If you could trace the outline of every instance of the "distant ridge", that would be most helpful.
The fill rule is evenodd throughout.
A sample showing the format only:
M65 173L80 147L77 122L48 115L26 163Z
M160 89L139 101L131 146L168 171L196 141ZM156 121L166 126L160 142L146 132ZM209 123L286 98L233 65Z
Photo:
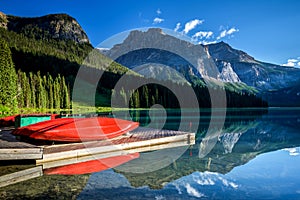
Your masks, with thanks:
M90 43L87 35L82 28L78 22L72 17L66 14L52 14L39 17L20 17L9 15L5 15L4 13L0 13L0 26L8 30L21 34L23 34L28 37L38 39L44 39L42 40L51 39L55 39L68 41L69 40L73 41L76 43Z
M114 59L121 64L129 68L135 68L140 65L144 65L148 63L160 64L168 66L178 71L190 82L196 79L200 79L206 77L210 77L222 82L239 85L240 84L254 87L264 99L268 101L273 106L300 106L300 88L298 87L300 82L300 69L291 67L287 67L269 63L262 62L257 60L243 51L232 48L229 44L222 42L206 45L196 45L164 33L162 29L156 28L151 28L146 31L132 31L124 41L123 43L114 45L110 50L105 50L105 54ZM162 73L170 73L166 70L157 70L157 72L148 64L148 74L152 74L151 77L159 77ZM189 55L188 60L199 60L203 64L193 66L179 55ZM176 81L174 77L169 74L165 74L161 77L168 77ZM164 47L172 47L175 51L165 51ZM282 98L287 99L293 99L285 104ZM154 48L161 45L163 48ZM145 73L145 69L142 71Z

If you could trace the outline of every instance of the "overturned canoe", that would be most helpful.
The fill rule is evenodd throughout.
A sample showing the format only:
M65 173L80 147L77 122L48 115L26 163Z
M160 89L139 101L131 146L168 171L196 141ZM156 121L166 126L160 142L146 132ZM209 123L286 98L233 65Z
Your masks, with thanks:
M14 126L15 122L15 117L18 115L11 115L13 116L8 116L0 118L0 127L13 126Z
M41 122L27 126L16 129L12 132L12 134L21 136L25 136L33 139L53 141L72 142L90 141L97 140L103 140L113 138L119 136L132 130L138 127L140 123L120 119L103 117L95 117L91 118L62 118Z
M88 161L84 162L57 167L44 170L44 174L51 175L75 175L88 174L105 170L116 167L139 157L139 153L132 153L132 154L116 156L112 157L104 158L101 159Z

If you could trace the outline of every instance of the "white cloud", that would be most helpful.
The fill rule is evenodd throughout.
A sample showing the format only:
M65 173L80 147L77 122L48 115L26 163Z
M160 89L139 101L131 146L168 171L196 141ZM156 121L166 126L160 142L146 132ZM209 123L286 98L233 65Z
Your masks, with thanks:
M219 41L208 41L202 40L204 41L201 41L197 44L207 45L211 44L215 44Z
M223 185L227 187L230 186L235 189L239 188L238 187L238 185L233 182L227 180L221 177L217 177L220 178L218 179L222 181Z
M205 196L205 195L199 192L189 184L187 182L186 187L187 193L192 196L200 198L201 197Z
M204 31L200 31L196 33L191 37L194 39L205 39L203 38L208 39L211 37L212 37L213 33L212 31L206 31L208 32Z
M165 200L166 198L164 196L160 195L156 196L155 195L155 200Z
M183 32L186 34L190 32L192 30L198 25L202 24L204 21L204 20L203 20L196 19L192 20L188 22L185 24L185 28L184 28Z
M282 64L282 66L291 67L300 67L300 58L299 57L296 59L288 59L287 62L288 63Z
M221 40L220 39L225 37L228 36L232 35L234 33L239 31L239 30L235 28L231 28L228 30L223 30L217 38L217 40Z
M233 28L232 28L227 31L227 35L230 35L234 33L234 32L238 32L240 30Z
M174 31L177 32L181 27L181 23L177 23L175 28Z
M288 59L288 62L293 62L294 63L298 61L297 59Z
M231 187L235 189L237 189L239 186L235 183L231 181L226 179L225 176L221 175L217 173L211 172L205 172L203 173L197 173L193 176L193 180L197 183L201 185L215 185L219 179L220 182L221 181L222 184L227 187Z
M164 19L156 17L153 21L153 24L158 24L163 22L164 20Z
M291 67L295 67L295 63L291 62L289 62L287 63L282 65L282 66Z
M200 31L196 33L192 36L192 39L193 41L198 43L199 44L207 45L209 44L213 44L217 42L216 40L211 40L215 37L213 37L214 33L211 31Z
M159 15L162 14L161 10L159 9L158 8L156 12L158 16Z
M224 32L223 30L217 38L218 40L226 36L226 32L227 32L225 29Z
M199 185L213 185L216 183L214 181L209 178L208 179L200 180L201 179L195 180Z
M192 175L193 179L197 184L202 185L215 185L215 181L214 183L213 178L211 174L207 174L205 171L205 173L201 173L195 174Z
M282 150L288 151L290 156L298 156L299 154L299 149L295 148L286 148Z

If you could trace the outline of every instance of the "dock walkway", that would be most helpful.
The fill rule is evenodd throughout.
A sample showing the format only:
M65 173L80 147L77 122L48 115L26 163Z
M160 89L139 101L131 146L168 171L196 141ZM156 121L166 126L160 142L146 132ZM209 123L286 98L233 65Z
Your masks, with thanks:
M195 143L195 134L193 133L169 130L163 130L144 128L137 128L137 129L120 137L103 141L94 141L78 143L74 143L51 145L44 145L40 146L19 141L14 136L10 134L11 130L2 130L0 133L0 160L25 160L27 159L36 160L36 164L74 158L79 159L80 157L93 156L97 155L98 156L105 157L125 154L128 153L152 151L162 149L183 146L191 145Z
M38 177L43 176L43 171L52 168L73 164L121 155L125 155L138 152L144 152L185 146L189 146L195 144L195 134L191 133L168 130L162 130L142 128L137 128L136 130L114 139L102 141L95 141L79 143L59 144L39 146L19 141L14 136L10 134L11 130L5 129L0 132L0 160L35 160L36 164L35 167L5 175L0 176L0 187L3 187L20 182Z
M5 129L1 129L0 136L0 160L12 160L33 159L42 159L43 153L43 148L38 146L17 140L15 136L11 135L11 128L7 128Z

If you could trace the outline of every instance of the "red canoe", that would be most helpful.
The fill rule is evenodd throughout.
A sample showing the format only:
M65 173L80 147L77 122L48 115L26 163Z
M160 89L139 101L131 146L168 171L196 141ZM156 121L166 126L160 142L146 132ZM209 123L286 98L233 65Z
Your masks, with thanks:
M124 155L105 158L97 160L93 160L84 162L57 167L44 170L44 174L51 175L75 175L88 174L105 170L116 167L139 157L139 153L134 153L132 154Z
M11 126L13 126L15 122L15 117L18 115L11 115L13 116L9 116L1 118L0 119L0 127Z
M92 118L60 118L52 120L41 122L27 126L16 129L11 133L15 135L26 136L33 139L54 141L73 142L100 140L108 139L116 137L128 132L138 127L140 123L119 119L114 118L98 117L94 117Z

